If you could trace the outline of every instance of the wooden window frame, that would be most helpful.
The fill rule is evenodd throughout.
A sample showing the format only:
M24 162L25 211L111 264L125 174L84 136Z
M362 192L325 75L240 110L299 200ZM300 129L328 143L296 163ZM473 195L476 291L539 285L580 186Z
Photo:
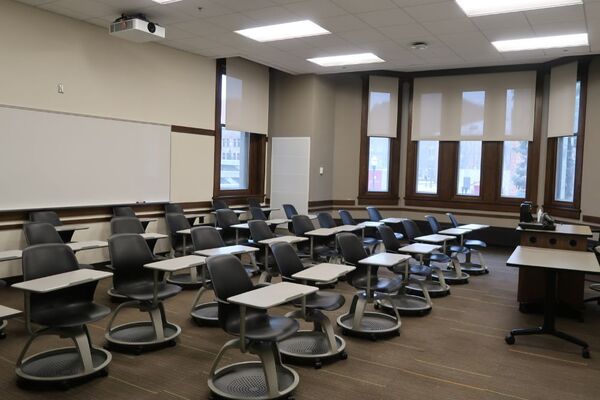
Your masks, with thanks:
M388 191L384 192L373 192L368 190L369 156L369 148L370 138L367 134L368 122L369 100L369 75L362 76L362 97L361 120L361 135L360 146L358 196L357 200L359 205L397 205L399 200L399 170L402 112L402 93L403 81L399 80L397 124L396 137L390 138L390 153L388 171Z
M544 195L544 210L554 216L575 219L579 219L581 214L581 193L583 166L583 161L585 138L585 126L587 99L589 59L585 59L578 62L577 78L580 83L580 92L579 115L577 139L574 190L573 202L565 202L555 200L555 193L558 138L547 138L546 177L545 175L546 183Z
M543 98L544 76L542 69L538 68L537 72L534 117L534 133L533 141L528 144L527 179L525 198L510 198L501 196L503 149L503 141L482 141L481 183L479 196L466 196L457 194L457 190L459 147L459 141L440 141L438 165L438 189L436 194L417 193L416 189L418 141L411 141L412 121L413 81L409 81L408 132L405 197L405 204L409 206L421 206L425 204L432 207L455 209L467 209L506 212L518 212L520 203L527 199L537 203L537 192L539 167ZM496 69L489 72L501 72Z
M224 200L229 204L246 204L248 197L264 198L265 182L265 168L267 136L265 135L248 132L250 136L249 141L248 188L237 190L221 190L220 186L221 174L221 136L222 132L221 121L221 105L222 95L221 91L222 75L226 73L226 59L218 59L216 63L215 124L215 145L214 168L213 193L213 199L220 199Z

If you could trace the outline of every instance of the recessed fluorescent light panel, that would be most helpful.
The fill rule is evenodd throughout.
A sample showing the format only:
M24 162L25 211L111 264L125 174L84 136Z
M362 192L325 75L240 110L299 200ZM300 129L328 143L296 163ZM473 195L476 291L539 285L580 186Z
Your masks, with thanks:
M530 38L511 40L504 40L491 42L499 52L504 52L542 49L559 48L582 46L588 46L588 33L583 33L581 34L575 34L552 36Z
M584 4L582 0L494 0L490 1L486 0L456 0L457 3L469 17L516 12L548 8L576 5Z
M349 65L353 65L374 63L378 63L386 61L371 53L361 53L357 54L353 54L333 56L322 57L306 59L306 60L324 67L328 67Z
M167 4L177 2L182 0L151 0L153 1L160 4Z
M246 29L235 31L236 33L260 42L267 42L281 40L314 36L322 35L332 33L309 20L299 21L272 25Z

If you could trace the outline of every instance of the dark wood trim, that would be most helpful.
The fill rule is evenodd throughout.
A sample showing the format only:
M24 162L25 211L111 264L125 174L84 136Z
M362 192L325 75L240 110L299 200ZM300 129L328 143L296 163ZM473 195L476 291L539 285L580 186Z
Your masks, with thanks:
M600 218L599 216L595 216L583 215L582 220L582 221L600 225Z
M199 135L211 136L215 136L215 131L213 130L201 128L197 128L184 126L172 125L171 128L171 132L183 133Z
M585 126L587 99L588 73L590 59L585 59L578 62L578 79L581 83L580 92L579 115L576 152L575 180L573 202L561 202L555 200L556 171L557 163L558 138L548 138L546 160L546 182L544 196L544 209L552 215L565 218L575 219L579 219L581 214L581 193L584 149L585 139Z
M388 169L388 192L368 192L369 154L369 150L370 140L367 134L368 126L369 88L369 76L362 76L361 129L360 152L359 161L358 204L398 204L399 196L399 169L402 117L402 107L403 81L399 79L398 86L397 130L395 138L390 138L390 159Z

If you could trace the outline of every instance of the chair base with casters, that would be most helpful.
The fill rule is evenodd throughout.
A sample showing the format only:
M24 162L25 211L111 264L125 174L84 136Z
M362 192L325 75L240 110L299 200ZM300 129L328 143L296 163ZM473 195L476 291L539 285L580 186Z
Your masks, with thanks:
M92 346L87 326L82 327L62 328L44 328L33 333L23 349L17 361L16 373L18 378L17 384L22 387L27 387L31 385L52 384L67 388L73 383L95 377L108 375L107 367L113 356L106 350ZM66 347L45 351L25 358L27 351L34 340L43 335L55 335L73 340L75 347Z
M488 274L490 272L486 266L483 256L480 250L474 248L467 245L467 240L465 246L466 251L462 251L456 252L456 255L461 254L459 253L465 254L465 261L460 263L462 271L467 273L470 275L479 275ZM473 262L472 259L473 254L477 255L480 263ZM453 251L456 250L452 248L449 250ZM483 245L479 247L486 247Z
M468 284L469 282L470 275L462 270L462 267L458 259L454 258L451 261L452 269L444 269L434 270L431 275L434 281L439 281L439 273L443 274L445 283L450 285L461 284Z
M185 290L191 290L198 289L202 286L202 282L200 278L199 280L197 269L193 267L190 271L182 272L175 274L171 274L166 278L167 283L174 284L179 286Z
M382 337L397 336L400 334L401 321L395 306L393 309L393 316L379 312L371 312L365 311L367 305L379 300L382 302L388 302L391 308L392 301L389 295L377 292L370 299L364 290L354 295L349 312L338 317L337 321L337 325L341 328L344 335L353 335L361 337L369 337L372 341Z
M424 290L425 289L431 298L443 297L450 294L450 286L445 281L445 277L442 271L439 267L420 264L415 265L411 265L409 269L411 274L423 277L423 279L419 279L420 283L410 282L406 287L406 291L410 294L425 297ZM434 280L432 275L437 271L438 280ZM440 272L442 277L440 280Z
M0 340L4 339L6 338L6 334L4 331L7 325L7 321L5 320L0 320Z
M584 302L597 302L600 306L600 296L594 296L596 297L589 298L584 300ZM600 292L600 283L594 283L590 285L589 288L595 291ZM1 332L1 327L0 330Z
M390 314L394 312L394 308L399 315L416 316L423 316L428 314L431 310L433 305L431 299L427 290L420 280L410 277L409 271L409 265L406 261L404 268L402 285L396 294L392 294L388 297L390 301L383 301L379 300L375 303L375 307L383 310ZM407 285L412 284L422 288L423 297L407 293Z
M319 310L310 310L304 315L301 309L286 314L286 317L297 319L301 318L308 322L312 322L315 328L311 331L305 330L299 331L291 337L278 342L279 351L284 361L293 364L300 364L304 363L313 365L317 369L321 367L324 362L336 359L347 359L347 353L345 352L346 344L345 340L339 336L334 334L332 323L328 317Z
M231 364L217 370L218 363L226 351L234 348L242 350L242 341L238 338L229 341L222 347L213 364L208 379L208 387L213 394L221 398L238 400L243 399L262 399L267 400L291 397L292 392L299 385L299 376L294 370L282 364L277 344L270 342L264 342L258 341L250 343L246 351L259 357L261 361L250 361Z
M181 328L177 325L167 321L163 303L154 304L147 302L134 300L122 303L115 309L109 323L105 337L109 348L137 354L141 354L143 351L156 349L171 346L175 346L177 338L181 332ZM149 313L150 321L139 321L127 323L113 327L114 321L119 313L126 307L138 308L140 311Z

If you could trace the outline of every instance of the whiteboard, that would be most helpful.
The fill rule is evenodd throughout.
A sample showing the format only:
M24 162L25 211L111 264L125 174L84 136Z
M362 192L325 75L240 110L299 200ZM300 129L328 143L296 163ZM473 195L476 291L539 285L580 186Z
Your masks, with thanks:
M99 205L129 204L139 202L168 202L170 187L170 126L61 113L0 106L0 210L9 210Z
M291 138L283 137L270 137L271 145L271 186L270 203L272 207L281 208L281 204L291 204L295 206L299 214L304 215L308 214L310 159L310 137L295 137ZM273 214L274 218L284 217L283 211L280 210Z

